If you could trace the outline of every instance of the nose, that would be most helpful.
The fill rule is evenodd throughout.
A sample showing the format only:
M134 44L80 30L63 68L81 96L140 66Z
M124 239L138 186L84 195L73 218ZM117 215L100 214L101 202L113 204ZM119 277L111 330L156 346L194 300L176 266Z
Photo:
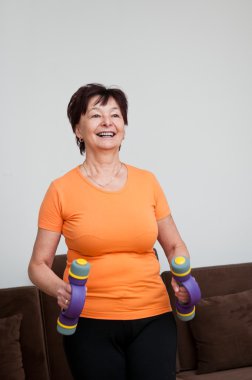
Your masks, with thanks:
M104 115L102 121L102 125L107 127L111 125L112 123L111 119L109 115Z

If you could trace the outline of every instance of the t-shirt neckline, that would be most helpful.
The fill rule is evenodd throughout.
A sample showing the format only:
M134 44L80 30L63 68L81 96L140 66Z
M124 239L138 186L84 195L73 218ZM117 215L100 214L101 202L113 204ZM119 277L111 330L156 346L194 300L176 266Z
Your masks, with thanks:
M127 188L129 179L129 167L127 164L123 163L127 170L127 177L125 182L121 188L117 190L113 191L114 190L107 190L101 187L99 187L93 183L84 176L81 171L81 165L76 166L76 170L78 174L84 182L94 189L100 192L108 194L117 194L122 192Z

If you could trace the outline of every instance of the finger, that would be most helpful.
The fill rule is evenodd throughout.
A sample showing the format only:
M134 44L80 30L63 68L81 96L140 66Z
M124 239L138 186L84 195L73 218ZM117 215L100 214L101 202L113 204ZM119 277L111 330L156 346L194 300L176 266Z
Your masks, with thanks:
M179 286L174 278L172 276L171 284L175 293L178 293L180 289Z
M64 307L67 309L69 307L70 301L67 297L64 301Z
M62 308L67 309L69 305L71 298L71 293L67 292L66 289L67 288L60 288L57 292L57 299L58 305Z
M178 295L179 299L181 299L185 300L189 299L189 295L187 294L183 294L179 293Z
M62 309L67 310L69 306L70 302L71 301L67 298L62 298L62 296L59 300L58 298L58 304Z
M72 289L70 284L65 284L67 285L66 288L66 292L71 295Z
M188 298L188 293L182 290L178 290L180 291L178 293L179 297Z
M190 296L188 292L185 288L181 287L179 292L178 295L177 294L179 300L183 302L189 302L190 298Z
M71 285L67 284L65 284L64 287L59 288L57 292L57 296L60 297L64 298L62 299L67 299L71 298Z
M188 294L187 290L183 287L180 287L179 292L180 295L183 296L187 296Z

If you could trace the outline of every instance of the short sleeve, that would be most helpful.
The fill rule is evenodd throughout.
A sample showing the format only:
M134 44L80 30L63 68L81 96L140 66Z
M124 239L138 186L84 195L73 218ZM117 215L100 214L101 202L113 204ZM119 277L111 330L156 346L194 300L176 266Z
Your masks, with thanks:
M171 213L169 205L165 195L158 181L154 175L153 176L153 180L155 199L155 212L156 220L159 220L164 218L170 215Z
M39 213L38 222L38 227L48 230L56 232L61 232L62 230L63 220L61 210L61 206L58 192L53 182L52 182L47 191L41 205Z

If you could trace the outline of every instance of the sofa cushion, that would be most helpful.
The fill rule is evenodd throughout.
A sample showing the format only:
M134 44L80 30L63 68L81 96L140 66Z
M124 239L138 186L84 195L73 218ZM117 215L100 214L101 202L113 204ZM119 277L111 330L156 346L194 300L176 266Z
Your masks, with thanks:
M222 370L247 366L252 365L252 289L229 295L219 296L215 296L203 299L201 301L197 307L197 312L195 318L189 324L196 343L196 347L198 367L198 373L202 374Z
M176 380L251 380L252 378L252 367L243 367L243 368L220 371L212 373L204 374L197 374L196 371L184 371L178 374L176 378Z
M200 286L203 298L229 294L244 291L252 288L252 262L249 263L233 264L214 266L210 266L201 268L192 268L192 274L196 279ZM182 371L189 370L195 370L197 365L196 348L195 350L194 340L188 322L184 322L177 319L178 339L178 349L180 368ZM173 308L175 305L175 301L174 292L171 286L171 272L166 271L161 274L167 288ZM198 311L196 306L196 316Z
M21 350L19 338L20 338L20 326L22 318L21 314L14 315L0 319L0 350L1 354L0 367L0 379L19 380L25 380L25 375L23 367Z
M45 380L49 379L48 367L47 363L45 341L43 336L41 310L40 305L39 292L37 288L33 286L25 286L21 287L0 289L0 318L4 318L16 314L22 314L22 320L20 328L20 342L24 371L27 379Z

